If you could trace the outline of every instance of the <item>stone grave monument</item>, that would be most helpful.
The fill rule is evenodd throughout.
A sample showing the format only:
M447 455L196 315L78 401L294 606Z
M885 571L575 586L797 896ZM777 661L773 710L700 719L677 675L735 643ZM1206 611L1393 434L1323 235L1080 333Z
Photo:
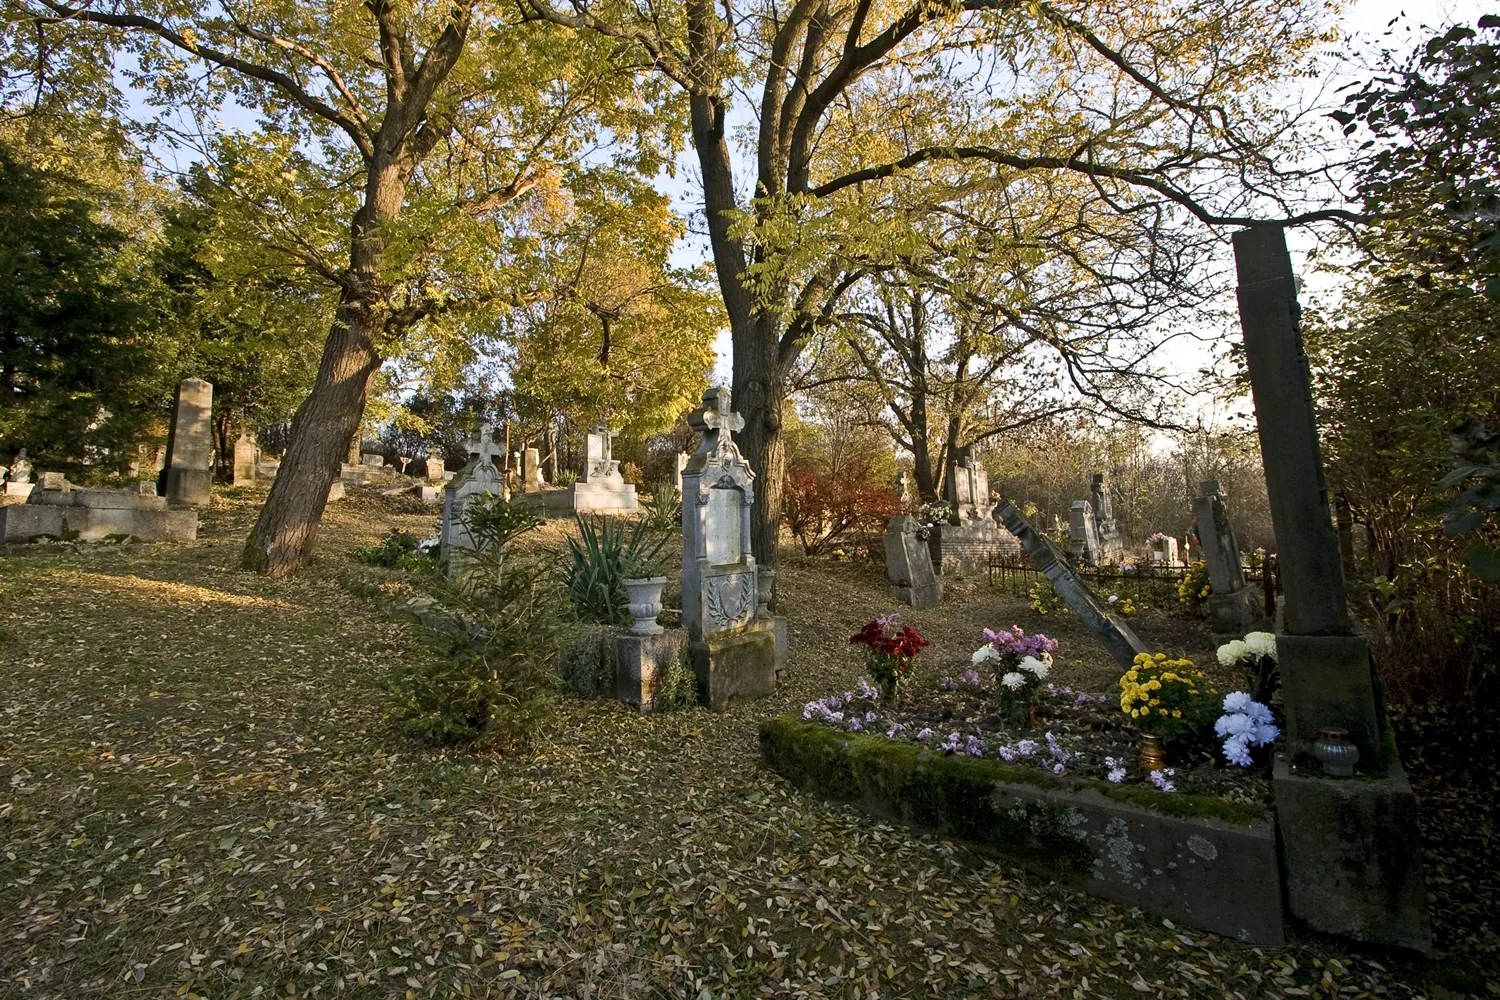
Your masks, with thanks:
M25 542L45 536L90 541L113 539L131 539L144 542L195 541L199 515L193 509L169 509L167 498L156 495L154 482L141 482L128 489L75 489L59 474L47 473L40 488L32 491L26 503L0 507L0 538L7 542Z
M212 441L211 425L212 385L202 379L190 378L182 381L178 387L172 422L169 429L166 466L164 472L164 492L167 503L173 506L205 506L210 502L212 479L211 463Z
M1069 514L1069 554L1079 563L1092 566L1119 564L1124 558L1124 548L1118 526L1113 516L1106 472L1096 472L1091 475L1091 499L1073 501Z
M495 444L495 427L483 422L467 443L469 463L448 482L443 491L443 508L440 532L442 560L449 575L457 574L461 551L474 549L475 544L462 523L464 511L475 496L491 494L505 496L504 480L493 459L503 454L503 446Z
M624 481L619 471L619 462L612 459L612 440L614 436L607 427L597 426L586 434L585 444L586 456L583 475L571 488L571 504L574 512L619 513L633 512L639 509L635 486Z
M1179 542L1174 536L1158 533L1149 539L1151 558L1152 562L1170 566L1179 566Z
M1256 629L1260 618L1255 614L1243 571L1238 544L1230 524L1218 480L1201 482L1198 496L1193 499L1192 509L1198 526L1203 558L1210 578L1211 593L1207 599L1212 629L1216 635L1236 638Z
M538 449L534 448L527 448L522 452L521 465L521 479L523 492L529 493L542 491L547 486L542 477L540 457Z
M254 441L247 433L240 433L234 445L233 484L243 485L255 482L259 458L259 450Z
M952 522L934 526L928 539L933 567L945 577L985 572L992 555L1020 555L1020 547L1015 538L1000 529L994 521L987 474L970 447L959 448L953 471L945 487L945 497L955 508Z
M940 605L942 594L942 583L933 568L927 539L920 537L924 527L919 519L910 515L902 515L889 519L884 540L887 573L892 597L920 610L929 609Z
M29 497L34 487L32 480L33 466L27 456L26 448L20 448L7 469L7 480L5 484L5 496Z
M996 515L1032 558L1039 571L1050 581L1057 594L1078 616L1123 668L1128 669L1132 664L1135 656L1148 650L1126 623L1091 591L1068 562L1063 552L1049 539L1035 531L1011 502L1005 501L998 509Z
M690 653L702 701L717 709L734 700L769 695L775 688L775 622L758 599L759 576L751 548L751 512L754 499L754 475L732 439L732 432L743 427L743 418L732 411L729 390L713 386L703 394L701 407L689 415L689 423L703 438L683 472L682 554L681 559L682 619L689 636Z
M1381 705L1365 635L1349 614L1339 544L1329 505L1293 273L1282 226L1265 224L1233 234L1238 282L1237 298L1284 591L1284 621L1277 630L1277 652L1286 720L1285 747L1274 759L1273 788L1290 913L1313 929L1373 943L1429 952L1431 944L1416 801L1395 749ZM1318 762L1347 741L1359 749L1356 777L1331 777ZM1211 523L1200 520L1199 529L1208 550Z
M674 477L674 487L679 498L682 492L682 475L689 459L689 454L684 452L676 454Z

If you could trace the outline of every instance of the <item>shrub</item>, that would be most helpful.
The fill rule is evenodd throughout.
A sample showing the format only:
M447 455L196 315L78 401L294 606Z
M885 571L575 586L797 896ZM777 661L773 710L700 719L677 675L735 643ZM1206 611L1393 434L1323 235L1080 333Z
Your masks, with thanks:
M572 470L559 470L556 476L556 481L554 485L563 488L570 487L577 483L579 478L578 473Z
M665 535L650 544L646 519L638 520L628 535L606 518L588 519L580 515L576 519L579 531L578 537L567 538L569 559L564 568L565 587L575 615L584 620L605 624L627 625L631 623L623 581L631 576L634 567L652 562L659 554L666 541Z
M670 533L680 526L682 506L672 479L665 479L653 484L649 495L642 499L641 504L644 520L650 530L662 533Z
M472 562L453 580L435 580L432 593L407 602L402 614L420 625L427 637L431 655L404 665L392 674L386 716L430 743L462 742L504 751L523 749L551 716L555 702L554 660L562 607L553 558L544 553L509 552L509 543L531 527L517 506L498 498L473 501L466 519L478 545Z
M421 539L401 529L393 529L379 545L356 548L352 554L363 564L391 568L399 567L412 568L418 559L430 558L437 555L438 549L436 545Z
M819 555L852 530L877 531L882 529L887 519L901 513L901 504L893 488L876 481L868 463L852 463L835 472L814 459L796 464L788 470L783 501L783 517L789 529L798 538L806 555Z
M1211 592L1211 585L1206 563L1202 560L1191 562L1186 573L1179 579L1176 589L1179 603L1197 615L1204 612L1208 597Z

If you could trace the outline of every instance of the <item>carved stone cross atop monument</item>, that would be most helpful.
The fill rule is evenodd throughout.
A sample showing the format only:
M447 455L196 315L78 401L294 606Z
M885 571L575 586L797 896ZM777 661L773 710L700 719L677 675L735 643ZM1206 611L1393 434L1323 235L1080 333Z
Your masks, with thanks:
M488 423L482 423L479 428L466 442L466 450L471 459L478 458L492 463L494 458L504 456L504 446L495 442L495 427Z
M723 387L712 387L703 394L701 406L690 413L688 419L690 426L704 435L704 450L712 449L722 440L727 442L732 439L732 433L743 429L745 422L743 416L732 411L730 390Z

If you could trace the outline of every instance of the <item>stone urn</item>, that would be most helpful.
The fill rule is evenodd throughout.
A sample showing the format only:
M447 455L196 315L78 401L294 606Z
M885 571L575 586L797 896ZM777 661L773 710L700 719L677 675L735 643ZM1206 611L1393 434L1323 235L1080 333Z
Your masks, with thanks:
M656 621L662 610L662 591L667 579L662 577L624 579L623 583L627 591L629 611L633 619L631 633L635 635L655 635L663 633L665 629Z
M774 568L762 565L757 565L757 599L756 618L763 620L771 617L768 607L773 591L776 572Z

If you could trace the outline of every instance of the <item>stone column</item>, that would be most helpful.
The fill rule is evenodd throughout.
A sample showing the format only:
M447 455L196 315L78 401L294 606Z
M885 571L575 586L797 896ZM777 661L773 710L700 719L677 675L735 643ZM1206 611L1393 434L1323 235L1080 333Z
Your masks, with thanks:
M1300 334L1300 311L1283 228L1270 225L1243 230L1233 235L1238 278L1238 303L1284 590L1284 625L1276 642L1284 698L1288 751L1276 756L1272 783L1284 857L1288 905L1293 915L1318 931L1429 952L1431 944L1415 798L1387 735L1365 637L1348 613L1338 536L1332 521L1317 433L1308 364ZM1360 751L1360 779L1327 777L1309 753L1323 729L1345 729ZM1199 519L1200 536L1208 549L1212 526Z
M190 378L181 382L178 388L172 423L169 433L165 486L165 494L170 504L179 505L203 506L208 504L211 496L211 469L212 435L211 425L212 385L202 379Z

